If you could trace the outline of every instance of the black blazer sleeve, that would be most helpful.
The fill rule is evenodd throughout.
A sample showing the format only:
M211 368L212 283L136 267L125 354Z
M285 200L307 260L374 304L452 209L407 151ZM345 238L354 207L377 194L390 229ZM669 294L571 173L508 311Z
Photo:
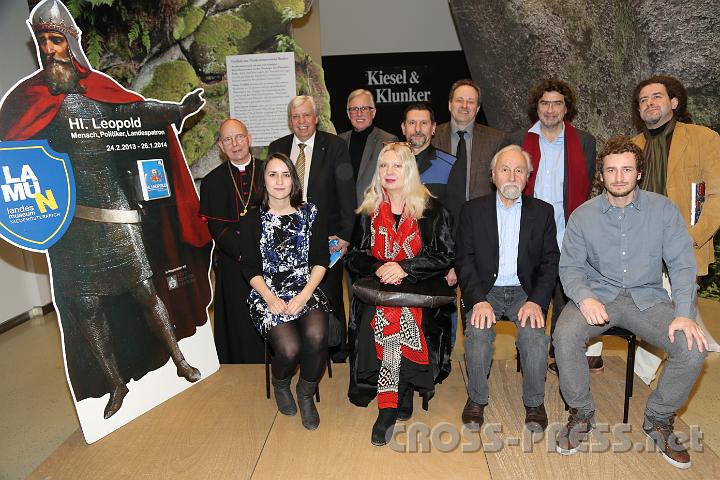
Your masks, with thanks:
M326 216L323 212L317 209L317 213L311 227L310 249L308 262L310 268L317 265L327 268L329 263L329 251Z
M248 281L256 276L263 276L263 269L260 248L261 226L258 208L253 208L248 213L240 222L242 233L239 237L240 239L240 247L243 261L239 263L243 274Z
M292 145L292 133L290 135L283 137L277 139L270 143L268 147L268 157L275 153L282 153L289 156L291 151Z
M586 168L591 188L593 184L595 175L596 165L596 158L597 154L596 147L596 141L594 137L588 133L577 129L582 149L586 158Z
M533 286L531 292L526 292L528 295L528 300L538 304L545 311L549 310L549 305L558 277L558 266L560 254L557 243L556 234L556 228L553 207L538 200L534 202L541 213L538 217L543 220L542 237L542 249L535 268L532 280L530 282Z
M450 212L446 209L436 200L431 198L428 207L425 211L423 218L418 221L423 243L422 249L415 258L403 260L398 263L408 275L406 278L411 284L439 274L443 275L453 266L455 256L453 236L451 231L452 220Z
M461 210L459 223L457 227L457 254L455 266L459 284L462 292L463 302L466 309L470 309L475 304L481 302L486 301L486 294L483 288L481 278L475 267L476 263L476 256L484 254L481 252L477 252L473 232L473 221L480 221L478 217L473 215L473 206L477 205L477 200L465 203ZM486 251L484 255L490 254Z

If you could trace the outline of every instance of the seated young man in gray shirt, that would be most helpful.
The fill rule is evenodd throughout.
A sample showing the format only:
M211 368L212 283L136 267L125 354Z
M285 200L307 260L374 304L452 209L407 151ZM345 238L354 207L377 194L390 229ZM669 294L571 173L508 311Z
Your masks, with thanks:
M559 266L561 282L570 300L559 319L554 338L561 390L570 408L569 422L557 435L557 451L564 455L574 454L593 426L595 407L589 386L588 366L584 358L587 341L614 326L625 328L667 352L668 356L664 371L646 406L643 429L656 443L665 459L677 468L689 468L690 457L673 432L674 413L687 401L691 389L702 369L708 342L694 319L696 312L696 266L691 239L678 209L667 197L642 190L636 184L643 174L644 160L643 152L626 137L609 139L600 154L597 167L605 188L602 194L588 201L573 212L566 228ZM672 286L672 302L662 284L663 261L667 267Z

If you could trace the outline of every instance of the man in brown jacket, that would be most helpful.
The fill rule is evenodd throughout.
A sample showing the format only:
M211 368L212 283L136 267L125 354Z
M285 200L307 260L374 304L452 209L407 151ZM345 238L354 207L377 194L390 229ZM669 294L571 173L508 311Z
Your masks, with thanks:
M465 160L467 171L464 197L468 200L489 194L493 191L490 179L490 162L494 155L502 148L509 144L509 138L506 133L474 122L481 106L481 90L472 80L465 79L457 81L451 86L448 107L451 114L451 121L438 125L431 143L437 148L453 155L460 161ZM458 146L464 147L458 151Z
M643 150L646 160L646 171L640 188L667 196L679 209L694 243L698 276L708 275L708 267L714 260L713 238L720 225L720 134L704 126L692 124L691 116L687 109L687 91L680 81L672 77L660 75L649 78L639 83L633 93L633 120L636 128L640 133L631 140ZM649 385L662 359L640 347L637 352L635 372ZM696 211L692 206L694 193L701 193L704 187L704 201L695 202L702 205ZM717 342L708 336L709 350L718 350ZM699 312L697 322L702 325Z

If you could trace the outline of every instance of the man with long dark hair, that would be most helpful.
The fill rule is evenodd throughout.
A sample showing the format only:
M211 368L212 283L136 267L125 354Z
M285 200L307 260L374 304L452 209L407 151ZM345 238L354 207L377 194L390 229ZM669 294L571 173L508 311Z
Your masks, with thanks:
M639 133L631 140L643 150L646 164L646 172L641 182L641 188L668 196L680 210L693 242L699 277L708 275L708 266L715 261L713 239L720 225L720 137L718 133L704 126L692 124L692 117L687 108L688 95L684 86L678 79L664 75L657 75L641 81L634 90L632 98L632 113L633 123ZM640 346L636 356L636 372L647 385L652 381L661 362L661 358ZM713 349L717 346L717 342L711 342Z

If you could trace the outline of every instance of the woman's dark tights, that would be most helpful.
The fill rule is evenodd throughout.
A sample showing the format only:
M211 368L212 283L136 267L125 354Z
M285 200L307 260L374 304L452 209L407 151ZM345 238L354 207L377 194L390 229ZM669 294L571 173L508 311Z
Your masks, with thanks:
M299 362L301 378L309 382L315 382L319 380L327 361L328 347L328 314L320 309L312 309L297 319L274 327L269 332L268 337L274 352L272 360L272 375L278 379L284 379L291 376Z

